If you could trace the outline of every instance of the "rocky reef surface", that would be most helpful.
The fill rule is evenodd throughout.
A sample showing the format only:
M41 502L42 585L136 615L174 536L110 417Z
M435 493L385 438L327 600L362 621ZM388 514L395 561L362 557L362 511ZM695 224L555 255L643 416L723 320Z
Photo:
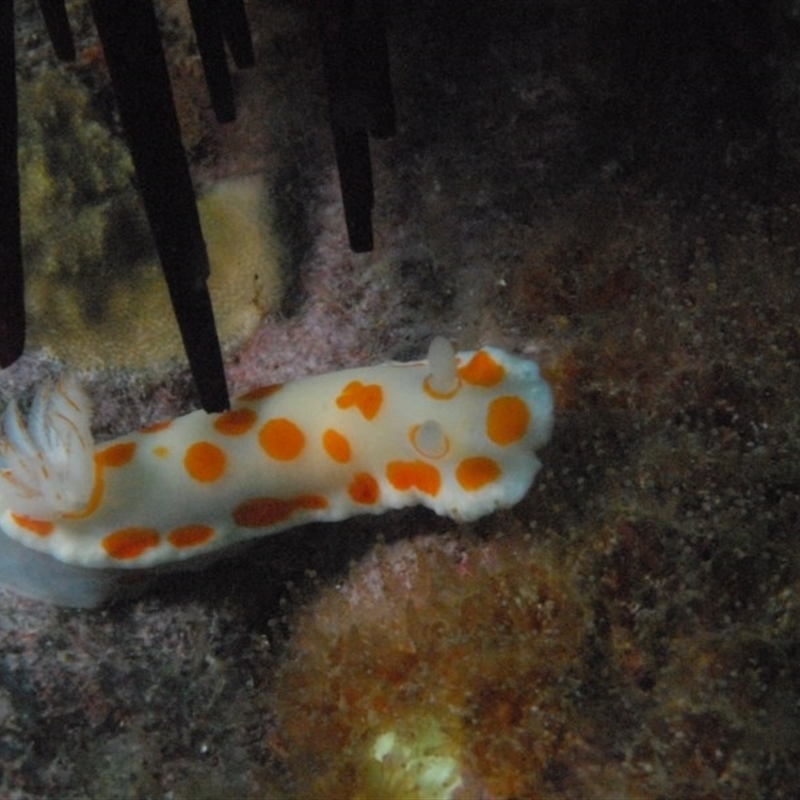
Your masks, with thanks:
M556 427L535 486L519 506L463 526L414 510L288 531L209 571L175 576L141 600L94 612L55 609L0 592L0 795L11 798L480 797L789 798L798 784L800 676L800 411L798 122L794 105L800 60L800 14L791 2L584 3L503 1L499 3L389 3L389 34L400 127L396 138L374 144L376 249L358 256L346 249L313 18L303 3L250 3L260 66L237 77L239 120L223 130L212 124L179 2L161 4L188 152L199 183L259 174L271 198L271 222L288 275L280 308L226 353L233 391L323 370L422 354L432 335L445 334L463 349L490 343L537 359L556 393ZM96 434L103 438L185 410L194 402L186 370L175 361L151 369L113 364L80 373L96 403ZM69 361L34 347L20 363L0 374L0 398L18 395ZM35 14L19 11L21 75L44 72L44 34ZM80 80L104 98L85 20Z

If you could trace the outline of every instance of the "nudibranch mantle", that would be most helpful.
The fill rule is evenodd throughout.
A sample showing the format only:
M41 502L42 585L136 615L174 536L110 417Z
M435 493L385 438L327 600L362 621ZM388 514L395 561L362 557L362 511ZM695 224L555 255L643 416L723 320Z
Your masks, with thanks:
M448 341L439 337L432 342L428 360L350 369L251 391L237 398L230 411L209 415L201 410L95 446L91 438L89 401L71 376L41 389L34 402L26 425L14 402L5 410L0 455L0 583L22 593L65 605L91 607L120 595L119 584L139 583L136 577L206 562L208 556L238 543L313 521L335 521L354 515L419 504L457 520L471 520L517 502L527 492L541 464L534 453L550 438L553 419L552 393L533 362L491 347L455 355Z

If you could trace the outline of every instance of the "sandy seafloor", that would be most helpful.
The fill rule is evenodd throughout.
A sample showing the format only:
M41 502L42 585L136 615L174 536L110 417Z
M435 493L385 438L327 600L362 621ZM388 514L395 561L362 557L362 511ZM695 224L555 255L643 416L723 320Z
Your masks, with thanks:
M262 61L252 74L239 77L240 120L218 138L218 161L194 165L204 178L281 165L304 211L291 218L296 273L284 313L270 317L226 362L232 391L315 372L423 354L432 335L445 334L463 350L490 343L538 360L557 394L556 425L536 485L518 506L461 526L418 509L293 530L206 572L171 578L141 599L92 612L60 609L0 592L0 798L531 797L795 798L800 778L800 325L800 176L797 98L800 42L796 3L609 3L470 1L390 3L390 44L400 130L394 138L375 144L375 252L354 256L347 248L325 116L324 92L311 15L302 3L251 3ZM186 370L179 366L144 374L113 370L83 375L96 404L96 434L102 439L187 409L192 402ZM60 366L33 351L0 376L0 394L6 401ZM260 80L278 97L265 135L247 99L258 97ZM404 744L376 755L375 742L388 733Z

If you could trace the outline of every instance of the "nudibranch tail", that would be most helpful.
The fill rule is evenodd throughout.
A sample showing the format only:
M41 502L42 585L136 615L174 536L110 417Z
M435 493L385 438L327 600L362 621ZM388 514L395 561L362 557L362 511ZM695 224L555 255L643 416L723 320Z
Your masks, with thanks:
M94 481L94 443L90 428L90 402L73 376L64 376L56 383L47 383L37 393L33 401L26 426L16 402L12 400L5 411L2 420L3 436L0 440L0 507L44 519L79 511L85 507L90 497Z

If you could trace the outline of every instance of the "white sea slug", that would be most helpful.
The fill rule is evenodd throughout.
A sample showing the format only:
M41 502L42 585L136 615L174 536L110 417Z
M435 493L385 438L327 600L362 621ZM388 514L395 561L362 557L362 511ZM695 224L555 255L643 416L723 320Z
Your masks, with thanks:
M164 571L197 566L235 544L302 524L421 504L453 519L470 520L519 501L528 490L541 464L534 453L550 438L553 413L552 393L534 363L490 347L456 355L447 340L436 338L431 345L428 360L351 369L254 390L236 398L230 411L209 415L202 410L95 446L91 438L89 401L74 379L67 378L38 392L26 424L13 401L5 411L0 449L0 585L60 605L92 607L141 589L143 579Z

